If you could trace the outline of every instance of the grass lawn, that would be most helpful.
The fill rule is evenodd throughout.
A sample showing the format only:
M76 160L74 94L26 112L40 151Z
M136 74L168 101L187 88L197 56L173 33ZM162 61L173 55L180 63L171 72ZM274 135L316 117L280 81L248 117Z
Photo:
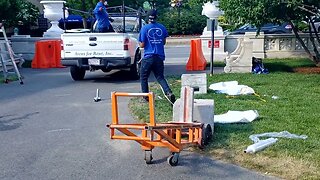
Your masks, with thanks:
M14 81L18 80L17 76L15 75L8 75L8 77L7 77L9 81L10 83L10 81ZM0 84L6 83L5 82L5 80L3 75L1 71L0 74L1 72L0 77Z
M18 79L17 75L11 73L11 74L8 75L8 78L9 82L13 81L17 81ZM32 61L25 61L22 65L23 68L31 68L31 65ZM5 81L2 70L0 73L0 84L3 84ZM12 72L12 70L9 71Z
M254 109L258 110L260 118L248 124L215 124L214 129L215 133L213 141L204 151L196 150L200 152L221 160L232 163L267 174L287 179L320 179L320 112L318 108L320 107L320 74L309 74L293 72L296 67L313 67L312 62L306 59L266 59L264 62L265 67L269 69L270 74L216 74L212 77L208 76L208 86L213 83L219 82L236 80L240 84L247 85L253 88L260 97L249 95L229 97L224 94L218 94L209 90L207 94L203 95L196 95L195 98L210 99L214 99L215 103L215 114L220 114L225 113L229 110L249 110ZM244 151L253 142L249 139L249 135L270 132L279 132L286 131L299 135L303 134L308 136L307 140L295 139L279 138L278 142L270 147L262 151L255 154L245 154ZM172 121L172 108L163 97L158 83L152 83L150 88L156 95L156 113L157 121ZM145 121L148 119L148 108L146 104L142 104L137 98L131 100L129 105L132 113L138 120ZM175 94L180 97L180 88L181 86L180 77L170 77L168 80ZM272 96L278 96L278 99L273 99Z

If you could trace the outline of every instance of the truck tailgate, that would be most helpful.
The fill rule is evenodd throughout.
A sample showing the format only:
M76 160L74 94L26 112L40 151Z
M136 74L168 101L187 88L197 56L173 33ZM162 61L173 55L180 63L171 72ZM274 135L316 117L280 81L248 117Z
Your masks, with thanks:
M67 34L62 34L63 46L61 54L62 58L75 58L79 57L79 58L102 57L122 57L126 56L128 52L123 50L124 44L124 40L126 37L121 33L65 33Z

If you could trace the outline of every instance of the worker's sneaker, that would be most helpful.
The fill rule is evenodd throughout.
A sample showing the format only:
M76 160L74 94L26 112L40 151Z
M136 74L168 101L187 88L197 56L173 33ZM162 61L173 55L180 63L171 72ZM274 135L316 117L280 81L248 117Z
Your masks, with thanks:
M169 101L170 101L173 105L176 100L175 95L172 93L167 93L166 96Z

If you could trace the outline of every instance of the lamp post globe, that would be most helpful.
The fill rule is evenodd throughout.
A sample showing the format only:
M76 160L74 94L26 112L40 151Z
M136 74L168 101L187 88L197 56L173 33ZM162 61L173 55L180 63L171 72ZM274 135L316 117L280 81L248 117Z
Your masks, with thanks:
M218 7L219 6L219 2L217 1L213 1L212 3L208 2L203 5L205 6L202 6L203 10L202 11L202 15L204 15L208 17L210 19L217 19L222 13Z

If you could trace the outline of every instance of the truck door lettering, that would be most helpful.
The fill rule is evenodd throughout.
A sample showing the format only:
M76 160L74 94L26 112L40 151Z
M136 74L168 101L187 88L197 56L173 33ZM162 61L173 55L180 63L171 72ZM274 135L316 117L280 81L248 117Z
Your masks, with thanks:
M78 56L85 56L85 53L83 52L75 52L75 55Z
M93 52L94 57L95 56L100 56L98 55L102 56L105 54L102 52Z

